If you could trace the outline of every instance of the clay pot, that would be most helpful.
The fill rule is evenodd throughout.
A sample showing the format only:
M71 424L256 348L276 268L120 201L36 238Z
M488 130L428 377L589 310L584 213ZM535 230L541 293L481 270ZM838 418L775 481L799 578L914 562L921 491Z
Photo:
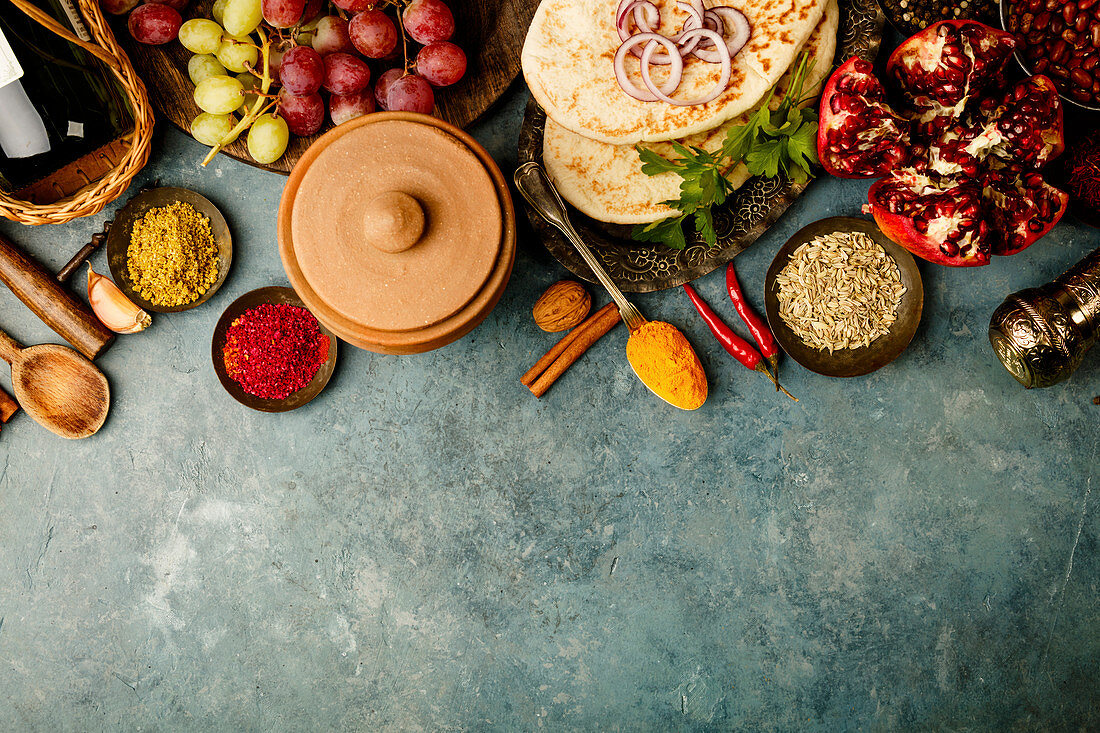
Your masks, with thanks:
M404 112L383 112L360 117L334 128L311 145L293 169L283 193L277 218L280 253L290 284L319 321L349 343L378 353L409 354L433 350L459 339L481 323L499 300L510 276L515 256L515 212L505 179L488 153L465 131L431 116Z

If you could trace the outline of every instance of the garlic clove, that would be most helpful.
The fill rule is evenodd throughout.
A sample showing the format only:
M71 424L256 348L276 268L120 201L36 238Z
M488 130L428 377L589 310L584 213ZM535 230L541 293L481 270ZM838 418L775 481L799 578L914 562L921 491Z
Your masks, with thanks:
M140 332L150 325L152 320L148 313L133 303L109 278L95 272L89 263L88 272L88 298L93 311L102 323L116 333L127 334Z

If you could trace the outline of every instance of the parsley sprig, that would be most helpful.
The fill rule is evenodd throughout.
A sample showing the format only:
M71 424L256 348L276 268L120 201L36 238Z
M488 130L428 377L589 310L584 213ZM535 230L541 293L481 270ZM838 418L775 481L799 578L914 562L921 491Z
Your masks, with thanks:
M642 162L642 171L651 176L672 172L681 176L680 199L661 202L681 213L660 221L634 227L633 236L637 240L661 242L674 249L686 248L683 224L690 218L705 242L713 246L717 241L712 211L713 206L721 205L734 189L725 175L742 161L752 176L776 177L780 174L800 185L813 177L812 166L818 163L815 144L818 126L816 111L801 108L804 81L815 63L804 51L783 99L775 111L769 109L776 90L774 86L746 124L731 126L721 147L712 153L695 146L688 147L675 140L671 144L679 159L669 160L640 145L635 146Z

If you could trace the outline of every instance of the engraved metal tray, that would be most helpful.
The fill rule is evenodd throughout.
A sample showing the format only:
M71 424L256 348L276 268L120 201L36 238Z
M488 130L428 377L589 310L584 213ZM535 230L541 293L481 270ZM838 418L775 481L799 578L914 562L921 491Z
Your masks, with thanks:
M570 219L578 231L592 247L613 280L624 292L650 292L678 286L696 279L725 264L746 249L778 219L809 184L797 185L786 180L754 177L713 211L719 242L713 247L707 246L690 226L685 228L689 245L681 251L671 249L660 243L638 242L630 238L631 226L599 223L569 206ZM876 0L839 0L841 14L834 66L856 55L873 62L879 51L885 19ZM532 226L552 255L568 269L583 279L594 282L594 276L567 240L529 207L525 207ZM519 163L542 160L545 114L532 97L528 104L519 139Z

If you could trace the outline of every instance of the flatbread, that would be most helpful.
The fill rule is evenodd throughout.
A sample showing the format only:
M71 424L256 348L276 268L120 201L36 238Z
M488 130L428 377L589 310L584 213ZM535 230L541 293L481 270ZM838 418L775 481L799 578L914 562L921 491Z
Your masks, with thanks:
M543 163L550 177L565 200L587 215L601 221L622 224L647 223L665 218L676 212L659 202L680 197L679 188L682 178L675 173L664 173L654 176L643 174L637 151L631 145L610 145L577 135L547 118L543 146ZM815 63L805 83L805 95L816 96L831 70L835 52L839 13L836 0L829 0L826 11L805 45ZM711 130L682 139L683 144L713 151L720 147L730 127L747 123L751 110ZM680 157L669 142L643 144L663 157L673 159ZM744 165L740 163L727 177L736 189L751 177ZM791 75L789 71L780 81L771 106L775 109L786 91Z
M752 29L748 43L733 59L730 83L717 98L703 105L680 107L661 102L641 102L624 93L615 79L613 57L621 42L615 28L616 0L544 0L536 12L522 49L522 70L532 94L550 118L571 131L602 142L620 144L677 139L713 128L753 107L789 67L798 49L803 46L824 12L826 0L705 0L706 7L727 3L746 14ZM720 64L707 63L689 54L685 59L683 81L673 97L687 99L698 98L713 88L720 76ZM661 13L660 32L667 36L676 35L688 16L670 0L654 0ZM642 87L638 61L632 54L626 58L627 70L638 86ZM654 81L660 85L666 71L662 67L653 67Z

